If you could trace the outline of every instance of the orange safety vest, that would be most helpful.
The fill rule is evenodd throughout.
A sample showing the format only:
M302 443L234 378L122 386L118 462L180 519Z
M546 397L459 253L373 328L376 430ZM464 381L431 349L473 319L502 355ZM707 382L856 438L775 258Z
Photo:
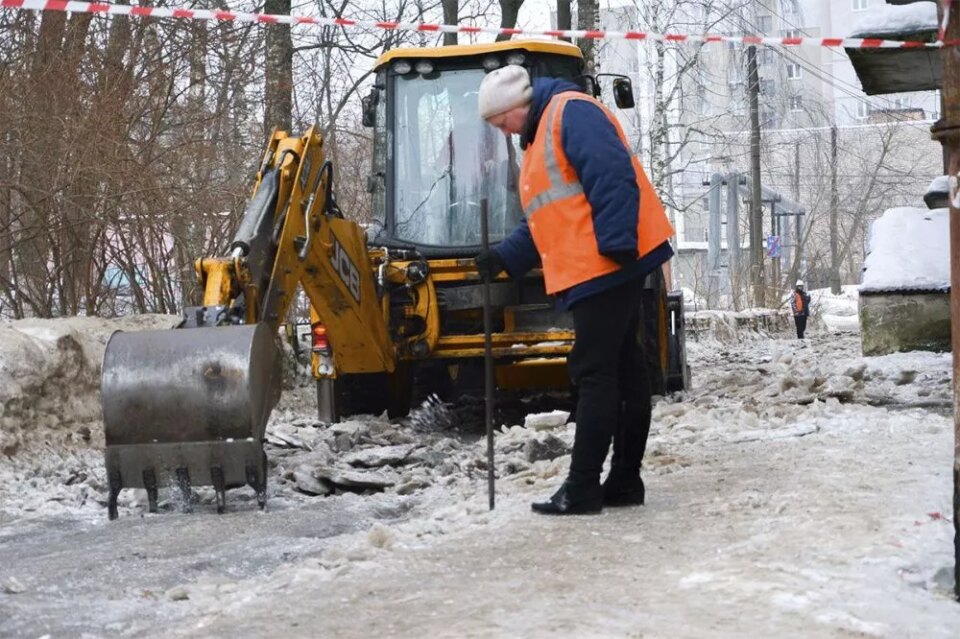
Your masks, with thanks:
M552 294L615 271L621 268L615 261L602 255L599 251L593 223L592 209L575 170L564 153L561 137L562 115L566 104L572 100L586 100L598 105L614 126L622 143L629 149L627 139L614 115L598 101L582 93L571 91L557 94L549 102L541 119L533 142L525 150L521 170L521 201L531 234L542 261L546 292ZM637 232L639 257L645 256L675 234L664 208L637 157L632 158L640 195Z
M796 313L802 313L804 309L804 305L803 296L799 291L794 291L794 305Z

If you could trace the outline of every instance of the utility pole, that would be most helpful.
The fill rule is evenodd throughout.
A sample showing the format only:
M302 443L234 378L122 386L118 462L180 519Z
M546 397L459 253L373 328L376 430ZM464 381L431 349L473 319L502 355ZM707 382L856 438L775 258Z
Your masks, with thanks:
M791 268L791 280L790 284L801 276L802 266L801 267L802 228L801 221L803 216L797 215L795 221L795 232L793 260ZM800 204L800 172L801 168L800 155L800 143L796 141L795 146L793 192L794 202Z
M741 299L740 295L743 282L741 277L742 267L742 262L740 250L739 203L740 199L739 193L740 175L735 172L727 175L726 179L727 193L727 240L729 261L728 270L734 309L738 311L741 310Z
M835 295L840 294L841 290L839 274L838 253L838 216L839 198L837 180L838 169L837 164L838 155L837 134L837 128L835 124L831 128L831 198L830 221L830 282L831 292Z
M747 50L749 104L751 125L751 160L752 194L751 211L749 227L751 255L751 281L753 286L755 304L759 307L765 306L764 267L762 240L763 231L760 156L759 88L759 80L756 55L756 46L750 46Z
M953 503L955 567L955 594L960 600L960 213L955 198L951 196L949 209L951 277L951 323L952 329L954 448L953 481ZM957 190L956 177L960 171L960 48L953 45L941 48L942 64L942 95L944 108L940 119L932 128L932 136L941 143L949 156L949 172L952 193ZM949 11L946 30L943 39L949 42L957 42L960 37L960 4L942 1L938 2L941 19L945 8Z
M722 231L721 208L721 186L723 182L723 175L714 172L710 180L708 234L707 275L707 302L709 308L717 308L718 299L721 287L720 281L721 273L721 239Z
M772 303L775 305L779 302L780 290L780 255L773 256L771 252L771 283L774 296ZM780 231L780 220L777 211L776 204L776 200L772 200L770 206L772 231L771 235L780 238L781 243L780 247L781 255L783 248L782 239Z

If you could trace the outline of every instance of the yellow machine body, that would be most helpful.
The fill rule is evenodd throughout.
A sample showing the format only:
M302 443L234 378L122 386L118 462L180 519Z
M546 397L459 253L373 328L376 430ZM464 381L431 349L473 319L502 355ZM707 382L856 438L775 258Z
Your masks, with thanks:
M324 159L323 140L314 127L299 137L274 131L264 151L250 201L225 255L199 258L194 266L203 290L202 305L185 309L182 325L174 330L115 335L107 345L102 372L110 516L117 516L117 496L123 487L146 487L151 510L156 510L158 485L179 484L188 504L191 484L213 484L221 511L226 488L248 483L264 505L266 466L262 445L266 423L280 393L279 354L273 342L301 288L309 300L314 341L312 357L321 418L330 421L354 412L405 414L414 400L415 381L451 390L469 383L484 355L481 284L473 259L479 249L478 200L492 198L497 240L506 236L519 213L516 176L518 149L477 118L475 92L484 71L503 64L526 64L533 72L577 79L582 72L582 55L575 46L561 42L515 41L480 45L393 50L377 60L375 87L364 103L364 121L374 128L374 164L371 182L378 233L342 214L333 197L334 168ZM541 273L535 271L515 282L502 274L492 284L496 378L499 389L561 389L569 386L565 365L574 340L571 324L544 293ZM671 346L683 324L676 306L669 307L662 278L653 278L646 331L663 380L676 363ZM463 126L477 139L493 144L498 155L481 158L482 144L453 146ZM440 104L448 118L440 123L429 111Z

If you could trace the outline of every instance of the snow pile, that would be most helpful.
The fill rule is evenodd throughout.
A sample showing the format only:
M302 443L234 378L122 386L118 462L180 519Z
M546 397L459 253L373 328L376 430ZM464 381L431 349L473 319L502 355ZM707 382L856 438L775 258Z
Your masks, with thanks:
M680 287L683 297L684 310L688 312L695 312L707 308L707 304L705 298L699 295L692 289L688 287Z
M793 328L792 319L788 311L762 308L739 311L729 311L711 310L685 313L685 331L687 352L693 357L702 350L714 351L730 344L759 339L768 339L772 336L789 332Z
M888 210L878 219L871 224L868 242L868 250L861 284L859 288L860 293L896 290L926 290L947 291L950 286L949 241L949 209L927 209L904 207Z
M873 7L856 23L848 37L854 38L873 37L884 35L889 36L895 36L899 34L910 34L922 31L936 30L938 26L937 19L937 3L925 1L918 1L905 5L899 5L881 4Z
M834 295L830 288L809 290L811 297L811 309L815 317L819 318L825 325L828 330L836 332L860 332L858 310L859 288L855 285L843 285L839 295Z
M19 320L0 324L0 456L11 457L28 449L64 449L72 445L101 447L103 442L99 397L100 366L106 341L115 330L138 330L171 327L177 319L170 316L146 315L113 320L80 317L54 320Z

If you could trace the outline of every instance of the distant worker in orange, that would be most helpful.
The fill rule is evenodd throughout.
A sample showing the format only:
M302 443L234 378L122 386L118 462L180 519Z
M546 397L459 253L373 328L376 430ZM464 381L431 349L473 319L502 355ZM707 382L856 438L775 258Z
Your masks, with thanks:
M794 291L791 296L791 307L793 312L797 335L798 339L804 339L804 335L807 322L810 312L810 302L811 298L809 294L805 292L804 281L798 280Z

